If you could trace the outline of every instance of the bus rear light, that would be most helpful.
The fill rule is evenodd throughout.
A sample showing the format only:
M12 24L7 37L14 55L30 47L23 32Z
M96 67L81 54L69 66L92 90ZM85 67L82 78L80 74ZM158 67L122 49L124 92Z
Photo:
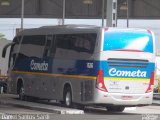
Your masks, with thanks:
M154 72L151 73L150 84L153 85L154 85Z
M150 83L149 86L146 92L147 93L152 92L152 89Z
M151 75L150 82L148 88L147 87L146 93L152 92L152 87L154 84L154 72L152 72Z
M104 79L103 70L99 70L98 73L96 83L96 88L102 91L107 92L107 90L104 83Z

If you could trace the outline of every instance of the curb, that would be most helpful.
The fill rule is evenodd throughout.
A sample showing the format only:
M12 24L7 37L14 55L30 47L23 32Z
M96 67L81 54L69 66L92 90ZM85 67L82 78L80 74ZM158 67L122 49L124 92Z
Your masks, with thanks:
M36 105L36 102L34 106L33 105L29 105L30 103L26 101L23 101L28 103L26 104L20 103L22 102L17 103L13 101L14 102L7 100L9 101L5 100L0 100L0 104L3 105L9 105L18 107L30 109L34 110L38 110L40 111L52 113L59 114L84 114L84 111L82 110L67 108L59 107L53 108L56 106L50 105L40 104L45 106L40 106ZM49 106L51 107L48 107Z

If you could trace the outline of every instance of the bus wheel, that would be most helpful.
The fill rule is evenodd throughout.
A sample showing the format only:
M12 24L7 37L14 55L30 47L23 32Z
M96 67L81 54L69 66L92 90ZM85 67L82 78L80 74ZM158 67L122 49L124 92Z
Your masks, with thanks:
M66 107L71 107L72 105L72 95L71 88L69 87L67 87L65 91L63 92L65 92L64 95L64 102Z
M21 100L25 100L24 87L22 85L19 92L19 99Z
M125 108L126 107L120 106L110 106L105 108L107 108L107 111L112 112L123 112Z
M85 109L85 105L79 104L77 105L77 109L84 110Z

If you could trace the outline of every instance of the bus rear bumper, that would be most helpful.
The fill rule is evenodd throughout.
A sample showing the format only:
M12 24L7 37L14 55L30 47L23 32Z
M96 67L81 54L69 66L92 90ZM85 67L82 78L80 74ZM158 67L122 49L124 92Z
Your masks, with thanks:
M152 104L153 96L153 92L142 94L127 94L117 93L113 93L99 92L99 93L95 95L94 99L94 103L97 104L115 105L126 106L139 106L148 105Z

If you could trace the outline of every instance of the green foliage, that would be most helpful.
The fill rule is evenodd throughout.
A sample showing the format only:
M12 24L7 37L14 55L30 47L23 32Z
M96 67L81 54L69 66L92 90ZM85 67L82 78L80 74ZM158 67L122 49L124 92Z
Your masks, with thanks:
M0 39L4 38L6 36L4 34L0 33Z

